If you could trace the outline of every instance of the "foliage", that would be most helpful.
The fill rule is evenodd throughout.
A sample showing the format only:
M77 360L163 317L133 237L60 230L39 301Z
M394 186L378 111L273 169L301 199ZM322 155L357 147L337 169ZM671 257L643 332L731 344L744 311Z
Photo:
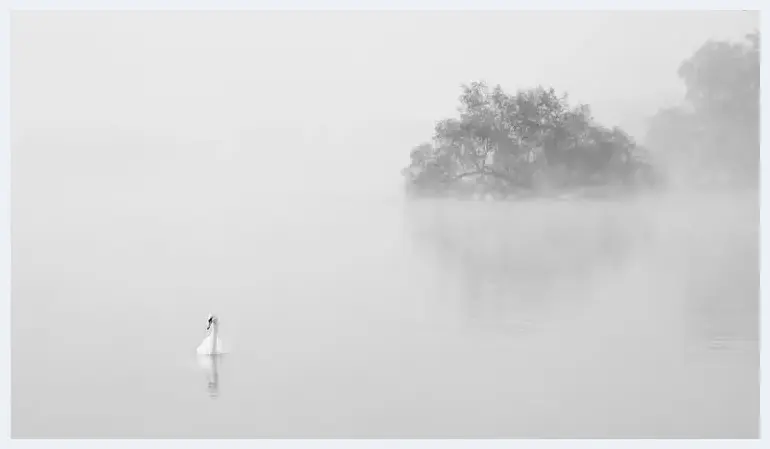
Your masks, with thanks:
M442 120L436 124L432 142L419 145L411 151L411 164L403 171L411 191L422 192L428 191L437 192L455 191L472 181L476 187L501 192L524 188L529 189L546 186L566 187L631 182L635 174L648 165L632 138L619 128L609 129L596 124L587 105L570 106L566 95L558 95L554 89L539 87L508 94L498 85L490 89L484 81L463 85L460 97L459 117Z
M682 180L708 184L723 182L756 186L759 172L759 50L760 33L750 33L743 42L725 42L709 41L681 64L678 74L687 88L682 106L659 111L651 120L646 141L649 146L667 158L673 174Z

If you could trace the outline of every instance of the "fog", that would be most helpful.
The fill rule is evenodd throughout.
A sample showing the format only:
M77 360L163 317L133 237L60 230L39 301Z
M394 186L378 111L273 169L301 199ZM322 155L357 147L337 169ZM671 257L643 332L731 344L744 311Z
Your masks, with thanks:
M757 26L758 16L745 13L113 13L14 13L12 21L12 425L13 437L626 437L757 438L759 407L759 213L757 192L674 188L620 200L554 198L498 202L404 199L399 170L408 163L408 149L429 137L434 121L452 114L460 83L483 76L513 88L548 83L593 106L598 119L643 133L644 117L681 96L676 66L708 38L737 38ZM194 355L210 311L219 315L231 353L200 367ZM556 27L560 39L535 38Z
M756 12L510 12L225 12L151 13L15 12L12 21L12 136L14 149L29 139L65 140L76 147L115 142L165 140L164 150L110 152L106 159L162 167L181 165L194 171L200 168L174 155L200 153L222 160L238 154L260 167L260 181L282 183L282 189L306 193L308 183L315 192L387 195L402 184L398 172L408 161L408 149L430 137L435 121L454 114L460 84L482 78L512 90L543 84L569 94L573 102L588 102L601 123L622 125L641 141L646 117L682 98L683 88L676 74L679 64L708 39L737 39L759 26ZM83 167L99 173L103 168L94 160ZM292 168L291 183L276 167ZM67 132L71 138L64 139L57 132Z

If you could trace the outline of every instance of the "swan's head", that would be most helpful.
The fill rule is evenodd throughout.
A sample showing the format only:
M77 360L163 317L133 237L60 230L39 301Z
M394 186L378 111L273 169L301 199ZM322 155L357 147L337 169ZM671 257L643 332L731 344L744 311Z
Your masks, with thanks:
M211 314L209 314L207 320L207 326L206 330L209 331L212 327L214 325L218 323L218 318L215 316Z

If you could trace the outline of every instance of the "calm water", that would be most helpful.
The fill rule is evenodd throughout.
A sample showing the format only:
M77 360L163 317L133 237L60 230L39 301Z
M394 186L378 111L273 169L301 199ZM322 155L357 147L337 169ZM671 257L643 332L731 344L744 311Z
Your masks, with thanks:
M398 201L335 198L244 202L202 197L187 202L140 191L109 196L96 190L69 200L50 186L49 195L14 196L12 332L12 431L18 437L757 437L759 413L758 302L758 214L755 196L651 199L634 203L540 201L506 204L430 201L408 204ZM213 361L195 356L210 311L221 316L222 338L234 351Z

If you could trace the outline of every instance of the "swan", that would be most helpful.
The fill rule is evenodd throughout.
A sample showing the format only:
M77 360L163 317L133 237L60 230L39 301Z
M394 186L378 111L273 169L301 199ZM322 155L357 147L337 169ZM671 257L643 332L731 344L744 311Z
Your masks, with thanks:
M222 354L226 352L218 335L219 320L215 315L209 314L208 316L206 329L207 335L197 349L197 353L204 355Z

